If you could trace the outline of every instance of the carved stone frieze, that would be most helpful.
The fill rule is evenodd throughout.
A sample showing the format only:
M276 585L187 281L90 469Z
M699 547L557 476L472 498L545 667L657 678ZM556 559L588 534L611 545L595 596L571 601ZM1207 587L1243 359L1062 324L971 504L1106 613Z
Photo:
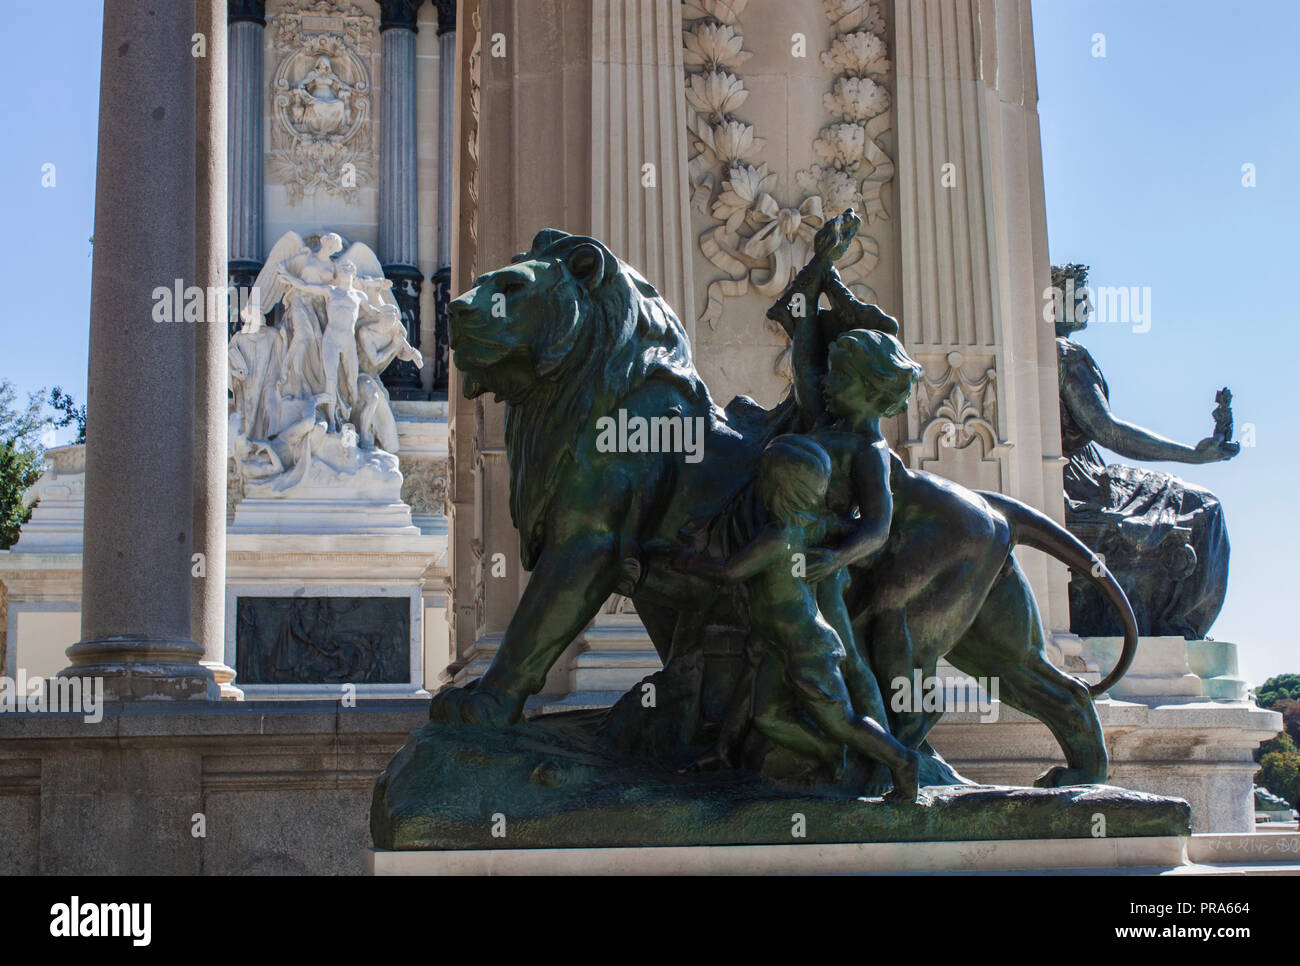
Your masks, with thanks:
M998 436L997 374L994 357L953 351L943 354L918 353L916 358L925 368L915 393L912 437L908 444L913 466L966 482L979 488L999 489L1001 476L1001 458L1012 446Z
M286 186L290 205L320 190L357 204L360 188L371 181L375 156L371 81L377 29L374 19L354 4L343 5L332 0L295 0L272 18L274 47L277 63L271 84L271 149L268 169L272 179Z
M401 494L402 500L409 505L414 513L430 513L443 516L448 514L449 468L447 459L404 459L402 461L403 482Z

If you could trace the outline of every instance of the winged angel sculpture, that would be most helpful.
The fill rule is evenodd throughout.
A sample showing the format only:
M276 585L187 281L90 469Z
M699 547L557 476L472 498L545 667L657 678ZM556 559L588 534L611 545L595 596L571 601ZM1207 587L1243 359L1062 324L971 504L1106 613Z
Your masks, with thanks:
M242 328L231 339L229 348L230 382L234 398L230 429L231 450L245 487L269 487L271 495L282 495L300 486L323 485L344 475L359 483L358 474L396 472L397 426L380 374L397 357L422 366L422 355L408 343L399 309L374 251L359 241L345 249L338 233L324 233L315 252L292 230L276 242L256 280L250 300L241 312ZM284 310L282 323L270 328L264 315L281 304Z

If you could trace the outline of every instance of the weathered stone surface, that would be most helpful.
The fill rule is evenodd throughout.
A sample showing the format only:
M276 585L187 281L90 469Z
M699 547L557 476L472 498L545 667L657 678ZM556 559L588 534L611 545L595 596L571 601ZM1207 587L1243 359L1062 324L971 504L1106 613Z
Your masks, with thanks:
M1191 811L1185 801L1100 785L1039 789L978 786L930 787L931 805L897 805L853 796L839 787L786 785L739 773L680 775L655 770L605 753L582 725L592 719L588 712L544 716L508 729L430 723L418 729L389 765L376 786L371 812L371 834L378 849L467 849L937 841L1092 837L1097 814L1105 816L1105 834L1114 837L1187 835ZM803 816L804 837L793 837L797 814Z
M375 776L426 712L425 700L387 700L346 705L337 701L170 703L154 701L107 705L99 722L87 722L79 715L15 713L0 715L0 875L259 874L361 874L368 839L367 804ZM204 815L203 835L195 837L195 815Z

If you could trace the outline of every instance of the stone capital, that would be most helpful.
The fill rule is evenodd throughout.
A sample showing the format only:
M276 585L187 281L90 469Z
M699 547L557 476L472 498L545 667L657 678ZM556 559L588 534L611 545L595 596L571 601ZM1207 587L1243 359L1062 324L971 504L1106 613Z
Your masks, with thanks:
M266 25L265 0L228 0L228 23L233 25L238 22L253 22L262 26Z
M405 29L417 33L418 8L422 5L423 0L377 0L381 12L379 28L381 32L391 29Z
M438 36L456 31L456 16L457 0L432 0L438 14L437 31Z

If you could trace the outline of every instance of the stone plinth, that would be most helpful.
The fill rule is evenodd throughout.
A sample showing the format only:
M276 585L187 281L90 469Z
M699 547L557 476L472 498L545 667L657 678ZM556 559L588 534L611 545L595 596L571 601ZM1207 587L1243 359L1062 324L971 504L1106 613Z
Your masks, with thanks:
M439 685L449 659L446 611L447 519L444 511L447 467L446 402L397 402L401 474L385 498L362 503L326 489L314 500L244 499L233 543L235 570L228 584L240 592L308 592L306 588L336 587L349 594L366 596L397 585L402 595L417 601L412 607L412 638L419 651L418 672L409 685L385 690L404 695ZM0 672L14 678L20 666L31 676L51 677L66 665L65 649L78 641L81 599L84 445L47 449L47 469L26 495L27 503L39 501L13 549L0 552L0 582L4 585L8 607L1 609L6 633ZM218 675L224 697L235 690ZM336 697L337 687L315 694Z
M448 534L447 514L449 431L446 401L392 400L400 445L398 452L403 478L401 499L410 506L412 522L425 533Z
M636 848L501 849L454 851L410 851L368 850L366 857L367 872L377 876L441 875L838 875L1078 870L1105 871L1179 867L1185 863L1186 838L1168 836L1115 839L1066 839L989 841L756 845Z
M1141 637L1136 656L1127 673L1110 691L1110 696L1121 700L1163 705L1200 701L1206 696L1204 683L1190 668L1188 642L1177 636ZM1084 658L1104 670L1115 666L1122 646L1122 638L1114 637L1082 637Z
M370 845L365 814L375 775L427 712L426 700L360 702L352 709L339 702L228 702L160 707L158 702L107 706L102 721L87 724L81 716L5 712L0 719L0 875L334 875L363 873L363 850ZM196 812L205 816L206 837L191 834Z
M325 598L349 601L401 598L404 602L407 672L399 682L387 675L381 683L351 680L314 680L311 674L258 684L237 676L237 681L249 699L337 697L346 684L354 684L357 694L376 696L426 695L426 608L440 613L443 607L440 576L433 601L426 605L425 584L431 574L445 573L446 537L422 533L412 525L389 534L356 532L336 533L246 533L231 529L227 552L226 663L239 671L241 646L240 599ZM273 619L285 623L278 635L295 634L292 615L278 614ZM435 624L430 633L445 635L445 624ZM314 622L323 629L328 618Z
M420 530L412 523L410 508L399 500L354 500L323 487L314 497L298 499L279 499L248 496L237 505L234 522L229 529L230 535L293 534L360 534L377 536L419 536Z
M665 848L547 849L500 849L469 851L366 851L366 868L371 875L844 875L939 873L986 874L1054 872L1115 875L1294 875L1300 872L1300 834L1290 833L1230 835L1194 834L1189 837L1152 837L961 842L857 843L822 845L718 846Z
M1189 669L1203 681L1204 696L1217 700L1245 701L1249 695L1249 683L1239 674L1236 643L1205 640L1186 642Z

